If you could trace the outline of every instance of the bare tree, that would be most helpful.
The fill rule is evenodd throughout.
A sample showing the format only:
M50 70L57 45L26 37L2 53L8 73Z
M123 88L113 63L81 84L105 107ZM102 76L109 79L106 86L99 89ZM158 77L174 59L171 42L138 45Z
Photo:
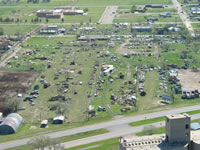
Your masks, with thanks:
M67 110L67 104L59 103L56 108L56 113L59 114L65 114Z
M63 145L62 147L58 140L54 139L49 138L51 137L45 136L39 136L41 137L37 137L30 140L27 144L31 146L31 148L39 150L44 150L46 148L53 150L64 150L64 149Z
M12 97L14 98L7 97L9 98L7 98L1 102L0 103L0 112L3 112L5 116L6 115L10 113L15 112L18 110L20 103L20 99L16 98Z

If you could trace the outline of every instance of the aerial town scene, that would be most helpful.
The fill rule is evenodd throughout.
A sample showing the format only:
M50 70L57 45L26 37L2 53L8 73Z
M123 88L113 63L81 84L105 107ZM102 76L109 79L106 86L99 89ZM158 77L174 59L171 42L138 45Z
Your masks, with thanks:
M200 150L200 0L0 0L0 150Z

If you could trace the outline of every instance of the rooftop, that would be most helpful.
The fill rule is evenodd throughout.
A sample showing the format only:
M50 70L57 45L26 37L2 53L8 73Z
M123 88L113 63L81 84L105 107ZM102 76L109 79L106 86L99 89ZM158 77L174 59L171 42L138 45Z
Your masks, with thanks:
M191 117L189 115L184 113L185 114L179 114L169 115L165 116L170 119L177 119L182 118L186 118Z
M166 142L165 141L165 135L163 134L161 134L159 135L145 136L141 137L129 136L121 138L121 142L124 147L126 147L126 150L172 150L179 149L185 147L187 147L187 145L186 143L182 143L170 144Z

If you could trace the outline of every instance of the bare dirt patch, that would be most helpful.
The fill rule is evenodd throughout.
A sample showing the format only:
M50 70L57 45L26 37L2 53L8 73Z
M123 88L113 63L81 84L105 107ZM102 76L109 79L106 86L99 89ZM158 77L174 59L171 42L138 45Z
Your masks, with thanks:
M0 71L0 101L6 100L4 99L7 97L11 97L15 96L19 93L24 94L35 80L39 74L38 72L8 72Z
M195 89L199 90L200 88L200 72L193 72L190 70L179 70L179 74L180 82L182 86L183 89L188 90L197 90Z

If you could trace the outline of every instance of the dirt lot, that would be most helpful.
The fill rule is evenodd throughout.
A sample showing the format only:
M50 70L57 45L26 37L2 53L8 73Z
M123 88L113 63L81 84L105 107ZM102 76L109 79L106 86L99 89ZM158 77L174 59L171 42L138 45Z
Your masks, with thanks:
M38 72L6 72L0 71L0 101L2 101L6 98L4 97L11 97L17 95L19 93L24 94L31 85L33 81L34 81L39 74Z
M196 90L194 89L200 90L200 72L193 72L190 70L179 70L179 74L180 82L182 86L182 88L183 88L187 90Z

